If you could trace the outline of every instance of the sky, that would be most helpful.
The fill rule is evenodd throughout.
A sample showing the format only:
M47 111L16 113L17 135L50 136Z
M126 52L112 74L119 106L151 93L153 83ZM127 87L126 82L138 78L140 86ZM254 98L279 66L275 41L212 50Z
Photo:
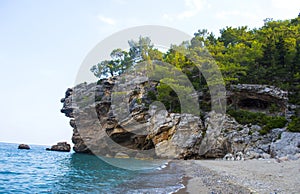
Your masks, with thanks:
M251 28L258 28L262 26L264 18L282 19L291 19L297 17L300 10L300 0L294 0L202 0L153 0L149 1L141 0L92 0L86 1L72 0L28 0L24 1L12 0L0 0L0 92L0 142L22 143L46 145L51 145L61 141L67 141L71 144L72 129L69 125L69 119L59 112L62 107L60 99L64 97L66 89L73 86L79 69L82 62L91 49L101 41L112 34L131 27L146 25L159 25L171 27L182 31L192 36L199 29L207 29L217 35L221 29L227 26L247 26Z

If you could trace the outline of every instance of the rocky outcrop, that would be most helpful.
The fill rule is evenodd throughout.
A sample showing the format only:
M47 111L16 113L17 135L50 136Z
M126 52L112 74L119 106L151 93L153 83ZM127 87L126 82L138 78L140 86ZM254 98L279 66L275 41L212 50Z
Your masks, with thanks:
M29 150L30 148L30 146L26 144L19 144L18 149L25 149Z
M51 148L46 148L47 151L55 151L66 152L70 152L71 148L70 144L69 144L66 142L59 142L55 145L51 146Z
M138 150L151 150L154 146L152 141L143 134L138 134L147 129L147 121L149 118L149 114L145 112L147 100L146 96L149 89L153 89L157 83L140 82L143 78L133 79L125 85L121 83L118 85L125 88L137 85L131 82L139 82L140 84L133 90L129 88L124 91L116 91L112 97L112 95L116 80L115 78L110 78L108 79L104 79L98 84L94 83L90 84L81 84L67 91L64 99L60 100L65 104L60 112L71 118L70 124L73 128L73 134L72 141L74 144L74 151L80 153L91 153L106 156L114 156L118 153L125 153L133 157L138 153ZM130 98L130 102L126 101L122 98L124 96ZM117 101L118 107L114 107L114 103L111 101ZM129 113L126 112L128 109L123 107L129 105ZM146 83L148 88L145 92L145 87ZM154 150L152 150L150 154L154 155ZM145 99L142 103L141 99ZM127 95L126 91L129 91Z
M199 146L203 135L204 127L200 118L196 116L189 114L177 114L173 113L169 114L166 110L162 110L153 115L151 119L151 123L148 129L149 133L146 138L152 140L155 148L155 152L158 157L165 158L193 158L198 157L199 150Z
M231 85L230 91L228 91L228 104L233 106L236 108L250 110L258 111L267 113L278 114L284 115L287 109L288 103L288 92L282 90L276 87L272 86L265 85L247 84L240 84L236 85Z
M279 159L283 157L287 157L288 159L295 160L300 158L300 133L283 132L281 135L281 138L277 141L272 143L270 147L271 156L275 158L279 158Z
M223 158L226 154L231 153L234 159L270 158L281 154L275 150L281 145L279 142L285 129L273 129L266 135L259 134L261 127L256 125L241 125L232 117L212 111L200 116L184 113L171 113L165 110L164 105L149 96L157 93L157 86L160 84L145 77L135 77L111 78L103 79L96 83L84 83L67 90L65 96L61 101L63 105L61 112L71 119L70 124L73 129L72 141L74 145L73 150L78 153L87 153L110 157L125 158L129 157L140 158L171 158L180 159ZM252 109L252 104L257 108L268 108L261 111L268 111L273 102L279 106L278 115L286 108L287 98L285 92L270 86L246 85L233 86L229 99L241 108ZM232 98L234 93L237 98ZM299 140L298 136L294 138Z

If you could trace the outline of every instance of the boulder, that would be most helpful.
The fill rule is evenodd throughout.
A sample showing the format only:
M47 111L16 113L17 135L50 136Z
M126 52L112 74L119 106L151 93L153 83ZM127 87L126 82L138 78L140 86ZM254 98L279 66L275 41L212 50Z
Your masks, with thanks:
M130 158L127 154L119 152L119 154L118 152L115 156L115 158Z
M70 152L71 147L70 144L69 144L66 142L59 142L55 145L51 146L51 148L46 148L47 151L57 151L66 152Z
M223 158L223 160L231 161L235 160L234 156L230 153L226 154Z
M25 149L29 150L30 149L29 145L25 144L20 144L18 147L18 149Z
M281 135L281 139L278 140L271 144L270 150L271 152L271 156L275 158L279 158L286 157L289 159L294 160L299 158L300 150L300 133L284 132Z

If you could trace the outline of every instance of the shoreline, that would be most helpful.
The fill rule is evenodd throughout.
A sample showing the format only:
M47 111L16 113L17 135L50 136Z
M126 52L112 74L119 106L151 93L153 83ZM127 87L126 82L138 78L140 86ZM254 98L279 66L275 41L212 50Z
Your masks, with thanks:
M177 191L173 192L174 194L199 193L242 193L240 194L246 193L250 193L248 189L240 185L237 185L229 181L228 182L228 177L222 175L200 164L202 160L189 160L185 161L176 161L177 165L184 166L185 172L182 179L183 188ZM205 160L211 162L214 160Z
M262 160L258 160L237 161L207 160L172 161L181 168L185 170L181 183L185 187L173 192L174 194L193 193L269 193L300 193L299 181L300 179L300 160L292 161L287 161L279 163L274 159Z

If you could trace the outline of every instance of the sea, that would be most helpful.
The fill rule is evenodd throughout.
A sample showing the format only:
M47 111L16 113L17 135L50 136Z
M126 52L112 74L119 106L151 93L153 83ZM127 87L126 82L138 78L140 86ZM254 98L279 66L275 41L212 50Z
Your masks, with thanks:
M70 152L64 152L46 151L47 146L37 145L29 145L31 150L25 150L17 149L19 144L5 143L0 143L0 193L94 193L126 193L130 194L141 193L172 193L184 187L182 181L183 171L176 164L169 161L122 159L110 159L125 166L121 169L119 165L110 165L114 162L107 162L97 156ZM133 170L126 166L137 166L138 168Z

